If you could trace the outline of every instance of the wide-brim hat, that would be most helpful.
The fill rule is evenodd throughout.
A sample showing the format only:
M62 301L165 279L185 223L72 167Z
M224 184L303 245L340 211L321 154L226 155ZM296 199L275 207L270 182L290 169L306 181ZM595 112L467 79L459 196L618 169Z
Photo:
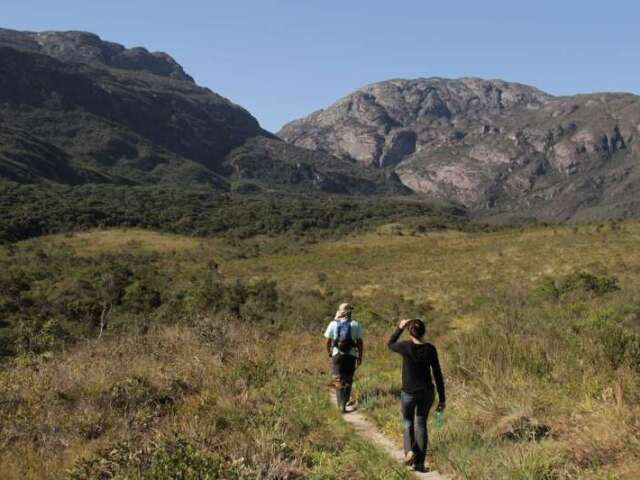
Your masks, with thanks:
M348 317L348 314L352 312L353 308L351 304L347 303L342 303L339 307L336 313L335 318L338 319Z

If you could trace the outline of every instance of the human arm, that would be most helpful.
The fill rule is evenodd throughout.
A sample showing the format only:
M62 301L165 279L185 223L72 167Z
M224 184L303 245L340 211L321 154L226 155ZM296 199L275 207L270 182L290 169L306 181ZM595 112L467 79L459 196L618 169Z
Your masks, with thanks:
M329 356L330 357L331 357L333 352L334 332L334 321L330 322L327 328L324 333L324 336L326 340L326 345L325 343L326 350Z
M327 338L326 341L326 349L329 356L330 357L332 356L333 344L333 339L329 338Z
M393 351L397 353L402 353L401 345L398 341L405 327L409 320L402 320L399 324L397 328L393 333L388 341L388 348Z
M359 338L356 343L357 345L358 352L357 365L359 366L361 365L363 361L364 345L362 338Z
M436 348L432 345L432 350L431 367L436 385L436 390L437 388L439 402L436 411L443 411L446 407L446 401L445 388L443 376Z

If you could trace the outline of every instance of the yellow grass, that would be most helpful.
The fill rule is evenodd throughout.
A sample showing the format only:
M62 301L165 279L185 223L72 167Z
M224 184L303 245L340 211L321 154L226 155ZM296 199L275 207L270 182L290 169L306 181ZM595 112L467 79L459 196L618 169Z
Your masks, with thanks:
M140 229L112 229L108 230L94 230L65 234L50 235L46 240L57 245L63 244L71 248L75 254L83 256L90 256L102 253L107 254L117 254L132 250L150 253L170 253L201 248L212 243L212 241L185 236Z
M331 292L353 300L358 312L375 311L381 317L368 334L366 363L358 375L357 391L373 418L385 432L399 438L398 405L393 393L399 384L399 363L384 347L385 334L396 323L392 307L404 308L400 299L433 306L429 320L439 337L431 337L441 350L450 398L446 430L433 434L434 460L438 467L460 478L593 479L637 479L638 475L640 387L636 373L625 365L609 372L599 366L598 345L585 347L586 362L558 350L553 335L536 334L537 314L557 315L557 326L565 323L567 336L582 318L614 304L632 308L640 297L640 221L629 221L617 224L518 229L489 233L438 232L412 236L392 234L398 229L387 228L338 240L292 247L281 253L265 253L276 240L266 238L236 243L215 239L198 239L138 230L113 230L51 236L41 241L68 245L78 256L126 251L158 253L161 263L181 277L198 272L213 258L227 280L273 279L291 300L302 320L319 326L325 318L307 318L315 312L308 298L312 292L321 302L336 301ZM162 361L130 358L126 374L147 377L160 386L166 383L164 375L197 379L208 393L185 398L178 413L159 428L202 434L188 417L196 414L231 415L235 401L247 406L278 401L269 398L279 386L258 387L245 397L230 393L244 380L227 371L236 383L216 384L215 355L177 331L169 331L177 355L164 374ZM303 394L320 398L326 383L327 365L320 338L288 335L277 340L265 338L260 351L251 354L304 381ZM618 278L621 293L601 299L580 298L534 308L526 303L544 276L558 277L579 270ZM66 390L81 382L88 398L107 390L119 376L99 346L93 371L63 369L79 361L93 362L90 351L80 350L56 364L67 384L55 387ZM96 450L77 441L60 455L39 463L33 451L26 447L2 459L15 471L21 459L30 464L35 479L48 469L66 468L74 458ZM523 418L550 426L554 435L539 441L505 441L500 430ZM322 456L313 448L327 432L314 423L306 448L312 452L319 478L341 478L330 454ZM500 341L513 348L513 358L491 350L491 338L481 337L488 326L496 326ZM473 347L474 337L485 343L493 358ZM202 408L215 395L219 414ZM307 406L296 404L297 420L303 423ZM552 365L548 373L535 374L536 363ZM632 326L639 321L630 312L624 320ZM269 346L278 352L274 359L265 352ZM233 436L234 448L240 448L242 438ZM353 454L359 463L368 455ZM263 253L246 255L257 247Z

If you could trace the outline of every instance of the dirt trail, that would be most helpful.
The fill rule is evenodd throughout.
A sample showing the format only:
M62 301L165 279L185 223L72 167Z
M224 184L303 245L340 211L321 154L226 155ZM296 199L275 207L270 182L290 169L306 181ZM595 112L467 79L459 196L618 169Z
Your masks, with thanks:
M398 447L387 437L380 432L373 423L368 420L362 413L356 411L343 415L344 419L359 435L383 450L397 461L402 463L404 459L404 453L402 449ZM448 480L450 479L435 471L423 473L417 472L412 472L412 475L416 478L427 480ZM330 396L332 404L336 401L332 392Z

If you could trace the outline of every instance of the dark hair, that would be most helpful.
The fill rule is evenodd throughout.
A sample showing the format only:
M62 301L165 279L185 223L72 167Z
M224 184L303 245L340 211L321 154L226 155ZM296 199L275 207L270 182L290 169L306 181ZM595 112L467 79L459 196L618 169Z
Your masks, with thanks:
M424 322L420 319L414 319L409 322L409 332L411 336L418 339L422 338L426 332L426 328Z

